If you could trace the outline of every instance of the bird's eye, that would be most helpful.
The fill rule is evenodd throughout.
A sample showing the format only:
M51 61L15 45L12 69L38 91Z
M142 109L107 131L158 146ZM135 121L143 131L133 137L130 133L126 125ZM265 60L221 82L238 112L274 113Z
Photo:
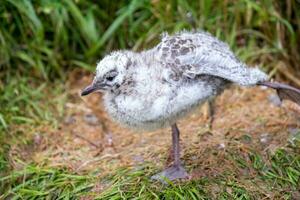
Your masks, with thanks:
M113 81L116 76L118 75L117 71L113 70L111 71L110 72L106 74L105 79L108 81Z
M107 75L106 80L110 81L114 81L112 80L116 77L114 76L108 76Z

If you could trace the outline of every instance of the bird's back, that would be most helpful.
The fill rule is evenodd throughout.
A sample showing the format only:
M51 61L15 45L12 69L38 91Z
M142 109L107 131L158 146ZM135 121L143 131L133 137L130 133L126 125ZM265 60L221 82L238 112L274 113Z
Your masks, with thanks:
M166 34L162 37L162 41L153 49L155 59L160 62L163 67L168 68L178 74L192 79L201 74L204 75L209 75L219 77L240 85L255 85L256 83L267 79L267 75L258 69L256 68L250 68L236 57L227 44L214 37L210 34L205 32L181 32L171 36Z

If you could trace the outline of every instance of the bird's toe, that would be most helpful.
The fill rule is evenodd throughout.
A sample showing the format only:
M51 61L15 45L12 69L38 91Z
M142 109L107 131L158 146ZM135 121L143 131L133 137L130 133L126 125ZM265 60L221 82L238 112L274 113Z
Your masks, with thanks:
M153 180L157 180L161 182L166 183L166 180L172 181L173 180L184 179L188 179L190 177L189 175L186 171L183 166L174 166L174 165L170 167L157 174L154 175L150 178Z

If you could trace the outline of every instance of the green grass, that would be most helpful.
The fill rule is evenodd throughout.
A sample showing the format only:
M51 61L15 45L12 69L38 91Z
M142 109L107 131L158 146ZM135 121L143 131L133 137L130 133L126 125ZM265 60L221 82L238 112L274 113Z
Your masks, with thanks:
M198 199L261 199L265 198L274 199L292 199L299 195L300 179L300 156L296 151L300 149L280 149L268 158L264 158L257 153L251 152L244 158L240 157L240 154L228 153L228 159L233 156L237 156L236 161L239 170L231 170L223 174L219 174L214 177L204 177L199 179L178 183L167 182L169 184L162 184L158 182L153 182L150 178L158 169L148 164L132 169L127 168L121 169L107 177L96 178L102 174L91 173L87 175L80 175L69 172L64 169L57 169L44 167L33 165L27 165L23 170L17 171L13 171L10 175L0 178L0 180L6 192L1 196L5 198L11 197L14 199L76 199L80 197L89 197L95 199ZM250 175L240 175L240 170L248 171ZM101 190L94 185L102 185ZM240 163L244 163L241 167Z
M36 166L32 165L28 165L22 170L13 172L8 176L1 178L0 179L3 183L8 183L10 184L1 185L8 191L2 195L3 198L20 199L75 199L83 195L92 188L95 183L94 177L90 176L85 176L73 174L65 170L61 169L54 169Z
M64 88L60 80L51 83L28 77L17 76L15 77L5 77L11 80L4 84L7 80L0 81L0 103L1 107L0 114L0 178L10 173L12 168L11 164L12 160L9 159L9 152L12 145L29 146L33 143L33 136L45 126L49 131L57 128L59 120L62 116L64 103L66 99L66 94L64 94ZM3 186L3 184L0 180L0 186ZM3 193L0 187L0 194ZM18 159L16 156L14 159Z
M15 199L77 199L81 197L89 197L99 199L257 199L265 198L274 199L297 199L300 179L299 139L291 141L290 148L278 150L274 154L262 155L254 150L243 156L234 152L227 152L228 159L235 162L237 171L233 169L224 174L181 183L166 185L150 182L149 177L159 170L149 164L137 169L121 169L107 177L101 177L98 173L78 174L67 169L52 168L34 163L24 163L15 157L15 161L21 164L22 168L14 168L8 155L13 145L31 146L35 132L44 126L56 129L64 111L64 103L67 98L65 82L69 71L79 68L88 71L93 71L95 62L111 50L129 48L135 50L140 50L155 45L163 31L174 32L184 29L205 29L228 43L241 59L251 64L259 64L275 78L284 78L300 86L299 76L300 66L300 3L295 0L278 1L266 0L261 1L245 0L235 1L207 0L186 2L182 0L154 1L141 0L123 1L98 0L94 1L74 0L41 0L2 0L0 4L0 155L0 198ZM98 192L94 187L98 184L107 186ZM252 173L244 175L239 174L239 170Z

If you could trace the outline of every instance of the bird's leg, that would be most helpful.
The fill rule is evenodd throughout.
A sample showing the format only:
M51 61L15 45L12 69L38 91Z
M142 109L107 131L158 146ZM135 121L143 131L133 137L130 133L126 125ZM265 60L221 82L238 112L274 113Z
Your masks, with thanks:
M188 175L188 174L181 164L180 158L180 154L179 139L180 133L177 127L176 123L171 126L172 130L172 146L174 158L174 162L173 162L172 166L166 169L160 173L153 176L152 175L152 179L157 180L163 181L164 177L170 180L181 179L190 177Z
M174 162L173 165L177 167L181 165L180 160L180 149L179 145L180 147L179 141L180 143L180 133L178 128L176 124L176 123L171 126L172 130L172 146L174 158Z
M209 121L209 129L211 130L212 128L215 116L215 98L211 98L213 99L209 99L208 101L208 105Z

